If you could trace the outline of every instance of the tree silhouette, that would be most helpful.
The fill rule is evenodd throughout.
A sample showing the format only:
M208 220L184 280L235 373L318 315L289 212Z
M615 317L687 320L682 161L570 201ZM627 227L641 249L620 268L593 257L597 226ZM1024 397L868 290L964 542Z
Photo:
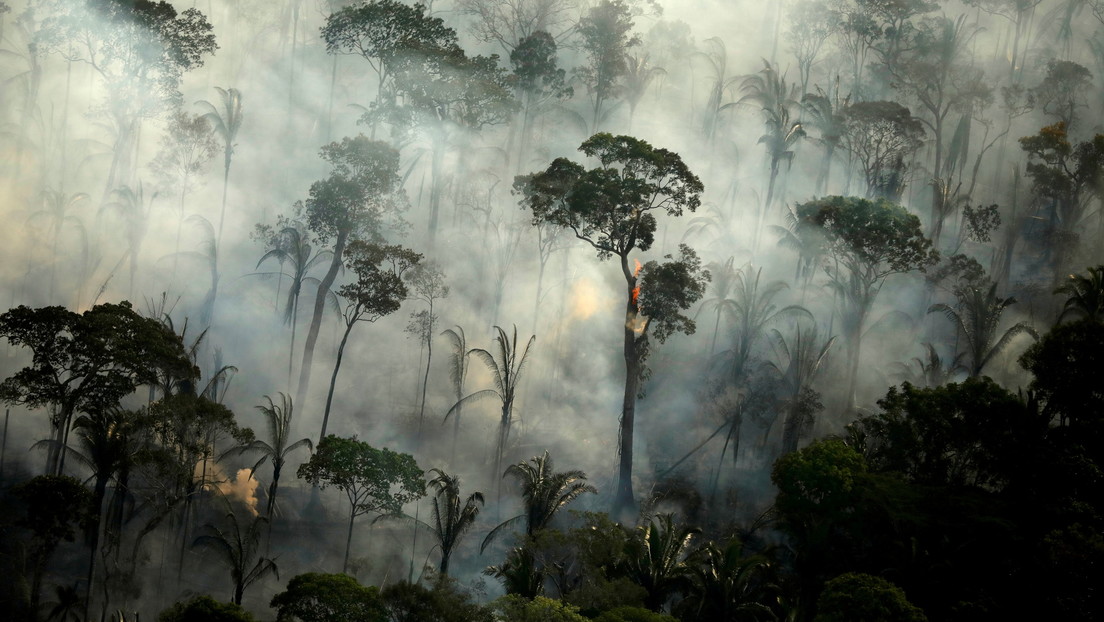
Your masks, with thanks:
M691 553L684 563L688 566L690 583L686 597L676 605L676 612L692 612L695 620L744 620L771 620L777 618L778 601L783 589L773 580L774 566L765 554L748 555L740 539L734 537L723 543L708 542Z
M633 582L646 590L645 607L658 612L673 594L685 590L689 583L690 569L685 562L693 536L700 534L700 529L684 525L676 525L673 513L659 515L638 527L627 543L625 561L627 575Z
M329 144L322 148L321 155L333 168L328 178L312 183L309 198L296 207L320 243L330 244L332 255L328 270L319 282L310 325L305 342L296 400L301 406L305 404L310 381L314 351L318 338L327 297L342 266L346 247L351 242L360 238L373 239L380 235L387 219L395 219L407 203L398 174L399 154L384 143L371 140L362 135Z
M655 211L674 217L699 208L703 185L676 153L656 148L636 138L599 133L579 146L584 155L599 160L600 166L589 170L564 158L555 159L545 171L516 178L514 188L523 195L522 204L533 212L533 224L546 222L571 230L576 237L592 246L601 261L617 256L625 283L624 357L626 364L626 378L620 430L620 462L615 506L623 511L634 505L631 481L635 407L649 346L649 328L660 343L675 332L693 333L695 322L681 313L703 296L708 273L701 273L699 259L689 247L681 244L679 258L670 257L662 264L652 261L637 271L630 266L630 254L651 248L657 226Z
M425 485L422 471L410 455L373 447L355 438L341 438L331 434L320 441L310 460L299 467L297 474L300 479L311 481L322 488L333 486L345 493L351 506L345 555L342 572L347 572L354 521L356 517L367 513L400 514L402 506L423 496Z
M290 442L293 402L289 396L281 392L279 396L281 404L277 406L268 395L264 396L268 406L262 405L255 406L265 417L270 441L257 439L240 450L244 452L260 452L261 456L251 468L251 477L264 462L271 461L273 470L272 480L267 492L268 499L265 514L269 521L273 521L275 514L278 483L288 455L298 449L305 446L309 451L314 449L309 437Z
M440 334L449 338L451 349L449 357L449 377L454 399L454 404L446 413L444 418L447 422L448 416L453 416L454 432L453 447L452 451L455 458L455 450L460 428L460 419L465 390L464 388L469 364L469 360L471 352L468 348L463 327L457 326L452 329L447 329Z
M439 567L440 575L448 575L449 562L462 537L471 529L484 503L484 495L480 492L474 492L465 499L461 499L459 478L448 474L441 469L430 469L437 476L428 483L434 489L433 508L433 517L434 523L431 527L441 552L441 561Z
M407 281L414 298L427 304L429 308L417 314L412 314L412 325L416 327L421 342L427 349L426 365L422 385L419 413L419 432L424 420L424 416L429 372L432 359L432 338L435 332L438 318L434 311L436 300L446 298L449 294L449 289L445 279L445 275L433 261L425 264L419 264L411 271Z
M492 464L492 474L497 475L501 468L513 421L513 411L521 376L530 350L536 339L535 335L531 336L522 351L518 352L519 343L516 324L513 329L512 339L501 327L495 326L496 332L494 354L484 349L475 348L466 353L476 357L485 365L492 376L493 388L475 392L456 402L446 417L471 403L492 397L497 398L501 407L498 431Z
M798 323L789 342L776 328L772 330L775 349L779 356L779 363L769 363L782 379L784 388L785 410L782 445L783 453L795 451L799 442L813 427L815 414L819 409L819 396L811 387L826 361L830 350L835 341L834 335L820 343L816 324L804 327Z
M43 22L43 44L68 59L87 63L103 81L106 101L100 112L108 117L118 130L112 149L113 156L103 195L130 181L130 156L142 120L156 116L180 101L179 85L184 73L203 64L205 56L212 54L217 48L211 25L203 14L194 8L178 12L168 1L144 1L137 2L107 2L57 3L55 12Z
M344 350L353 327L362 322L371 323L398 310L408 291L403 275L418 265L423 255L397 245L381 245L357 240L350 243L345 250L346 267L355 275L356 280L339 288L338 295L346 301L343 313L345 328L337 350L335 364L328 391L319 441L325 438L338 374L342 361Z
M76 230L82 242L86 245L85 236L85 230L81 220L72 214L72 210L91 201L87 193L66 194L57 190L44 190L41 196L42 202L42 208L33 212L28 218L28 223L32 223L38 220L47 220L50 233L51 247L51 264L47 300L53 301L58 265L58 250L61 242L63 229L68 227Z
M19 526L28 529L31 535L28 549L32 571L32 583L30 587L31 611L38 612L43 577L48 563L61 541L74 541L76 533L75 527L84 525L92 495L79 481L72 477L55 475L39 475L18 484L11 491L14 497L23 502L26 508L26 514L14 522Z
M140 180L135 187L123 186L112 191L112 195L116 199L102 206L100 213L108 210L113 211L124 221L124 229L127 249L119 265L126 259L129 264L128 296L133 296L134 288L142 246L149 228L153 202L159 193L155 192L147 199L143 184Z
M761 211L756 229L756 247L763 221L772 206L780 163L784 161L791 165L795 153L793 149L798 140L807 136L801 121L791 121L791 109L798 106L798 86L788 84L785 77L768 61L764 59L764 70L743 79L740 90L743 94L737 103L748 103L758 106L768 131L758 139L758 143L764 145L767 151L770 167L767 196Z
M244 530L237 516L232 510L225 515L227 530L210 523L205 524L203 528L206 532L195 539L192 546L206 548L215 552L223 564L229 568L233 585L232 603L241 605L244 589L271 574L279 577L278 567L272 558L258 556L262 526L269 521L266 517L258 516L253 518Z
M634 24L629 7L621 0L603 0L591 8L585 17L579 21L577 32L581 40L581 47L588 64L575 69L575 73L594 97L592 113L591 130L596 132L603 118L603 107L609 99L619 96L622 88L620 82L628 70L628 48L638 45L640 41L638 36L630 34Z
M818 195L825 192L831 175L831 165L835 151L840 145L846 131L846 119L845 112L850 103L850 95L840 98L838 78L835 85L828 94L818 86L816 94L806 93L801 100L803 111L808 115L804 124L816 130L818 134L815 140L824 150L824 157L816 180L815 191ZM851 179L849 170L847 179Z
M159 365L185 376L194 372L177 337L158 321L140 317L126 301L119 304L101 304L80 315L57 306L34 309L22 306L0 315L0 333L11 345L31 348L33 362L0 383L0 400L32 407L51 406L52 438L59 443L56 447L66 447L73 417L78 413L97 412L114 406L140 386L156 384L155 366ZM65 453L52 448L48 458L47 473L60 474L63 470Z
M939 256L921 230L919 219L900 206L883 199L872 201L855 197L834 196L799 204L796 210L802 237L813 234L823 235L824 248L833 261L825 267L831 287L836 293L844 310L842 332L848 344L848 410L854 407L860 350L868 316L885 280L890 276L915 270L924 270L937 262Z
M546 450L541 456L533 457L528 461L510 465L504 473L503 477L510 476L516 479L521 486L523 513L507 520L495 527L486 537L481 546L481 553L504 530L512 527L518 523L524 523L526 536L531 537L547 527L558 512L584 493L597 493L597 489L592 485L585 483L586 475L582 470L555 471L549 454Z
M257 269L268 260L276 260L281 266L288 265L291 274L281 271L276 274L280 280L286 275L290 280L283 312L285 324L289 324L291 329L288 366L288 383L291 384L299 303L303 285L320 284L319 278L309 276L310 271L320 265L332 261L332 250L317 249L311 244L304 223L289 221L275 233L268 226L258 225L257 236L265 245L266 251L257 264ZM335 309L338 305L336 296L330 289L324 293ZM270 276L274 273L268 272L260 276Z
M940 302L929 307L928 313L941 312L954 324L957 330L965 339L969 376L978 377L986 365L996 356L1005 350L1016 336L1027 333L1037 340L1038 334L1035 329L1025 322L1020 322L1011 327L998 337L1000 321L1005 309L1016 303L1015 297L1002 298L996 294L997 283L992 283L986 291L984 284L961 288L956 294L959 300L955 308Z
M1058 319L1059 323L1069 315L1077 316L1095 322L1104 322L1104 264L1086 268L1088 275L1074 274L1069 275L1066 281L1055 290L1054 294L1065 294L1067 298Z
M196 103L206 108L206 112L203 116L210 124L215 132L222 140L224 148L224 179L222 197L222 203L216 239L216 250L221 249L221 245L225 216L229 175L234 149L236 145L235 141L243 119L242 110L242 95L236 88L223 89L219 87L214 87L219 94L222 105L220 109L205 100Z

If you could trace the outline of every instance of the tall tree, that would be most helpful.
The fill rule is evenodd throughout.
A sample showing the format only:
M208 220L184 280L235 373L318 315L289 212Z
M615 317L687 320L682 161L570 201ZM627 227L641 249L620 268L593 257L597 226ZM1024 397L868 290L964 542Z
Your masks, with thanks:
M507 520L495 527L486 537L481 546L481 552L504 530L518 523L524 523L526 537L531 537L549 526L552 520L559 511L585 493L597 493L597 489L586 482L586 475L582 470L555 471L553 462L546 450L541 456L532 457L529 461L510 465L504 473L502 477L510 476L516 479L520 485L523 504L523 513Z
M453 416L454 435L452 452L454 457L460 429L460 418L462 410L462 402L465 396L465 383L467 375L471 351L467 347L466 337L463 327L457 326L452 329L447 329L440 334L449 338L450 345L449 364L449 377L454 401L444 418L446 422L449 416Z
M425 407L429 373L432 360L432 341L435 334L438 318L435 312L435 304L437 300L448 297L449 291L445 275L434 261L415 265L407 280L414 299L426 303L427 309L412 315L412 324L416 326L420 338L427 351L424 377L422 382L419 415L419 431L424 420Z
M323 488L331 485L345 493L350 505L348 532L342 572L347 572L355 517L369 513L400 514L402 506L423 496L425 488L423 473L411 455L374 447L353 437L345 438L329 435L320 442L310 460L299 467L298 478L313 482Z
M408 288L403 276L415 268L423 256L398 245L383 245L357 240L350 243L345 250L346 268L354 274L356 280L339 288L338 294L345 302L343 313L345 328L338 346L334 368L328 391L319 441L325 438L338 375L349 336L354 326L361 322L371 323L398 310L402 302L407 298Z
M326 179L312 183L308 200L295 205L319 243L328 244L333 254L327 271L319 282L310 324L305 342L296 401L302 407L306 402L311 377L312 363L328 292L333 286L344 259L346 245L359 238L374 239L382 235L385 225L401 221L400 212L406 208L406 198L398 173L399 153L383 143L360 136L329 144L322 148L321 156L334 168Z
M646 370L644 363L649 350L649 329L660 344L674 332L693 333L695 322L681 313L702 297L709 274L701 271L697 255L683 244L677 259L670 256L662 263L651 261L639 271L630 264L630 255L651 249L658 222L654 213L661 212L673 218L697 209L704 186L677 154L632 137L598 133L583 143L579 150L600 163L590 170L565 158L555 159L545 171L516 178L515 187L523 196L521 204L532 211L534 225L545 221L570 230L576 237L592 246L600 260L617 257L625 283L624 357L626 365L625 389L621 416L619 482L614 506L620 511L633 507L632 464L636 401Z
M274 275L282 282L285 275L289 280L283 314L285 324L290 325L290 334L288 368L288 385L291 386L298 315L299 301L304 285L318 285L320 280L308 274L316 267L332 261L332 250L318 249L311 243L306 223L281 219L278 232L266 225L258 225L255 237L263 243L266 249L256 266L257 270L267 261L274 259L282 266L287 265L290 272L279 271ZM325 294L333 307L337 306L336 295L328 289ZM271 277L273 273L260 273L260 276Z
M202 12L194 8L178 12L168 1L138 0L120 2L47 0L51 16L43 22L43 45L64 55L67 59L87 63L103 81L106 101L99 111L110 119L117 129L112 151L113 157L105 185L104 196L116 188L130 183L130 155L142 120L154 117L180 102L179 84L185 72L202 66L205 56L211 55L217 48L211 25Z
M591 8L585 17L580 20L577 31L582 40L582 48L588 63L575 69L575 73L586 85L594 100L590 128L595 133L603 119L603 109L608 100L619 96L622 88L621 81L628 70L628 49L641 43L639 37L631 34L633 22L629 7L621 0L602 0Z
M293 403L290 397L283 393L279 393L281 405L276 405L269 396L265 395L266 405L255 406L265 418L269 441L257 439L242 448L242 452L259 452L261 456L250 470L251 477L261 465L268 461L272 464L272 480L267 490L267 503L265 513L271 523L275 515L278 484L288 455L298 449L305 446L310 452L314 448L309 438L304 438L291 442L291 424L293 413Z
M965 340L967 358L969 362L968 370L970 377L977 377L991 360L1002 353L1016 336L1027 333L1037 340L1039 335L1031 325L1025 322L1018 322L998 337L1000 323L1004 310L1017 302L1014 297L1003 298L996 294L997 283L983 282L956 290L958 301L954 307L943 303L932 304L927 313L940 312L952 322L958 332Z
M897 201L904 189L908 160L923 144L925 133L923 126L906 107L891 101L856 102L843 109L840 145L849 155L849 159L860 167L864 178L867 198L884 198Z
M191 546L205 548L215 551L221 562L229 568L233 585L232 603L240 606L245 588L271 574L279 577L278 567L272 558L258 556L262 527L269 519L259 516L253 517L244 529L237 516L232 510L225 515L226 524L230 527L226 530L210 522L204 525L205 533L196 538Z
M451 557L463 536L472 528L484 502L484 495L480 492L474 492L462 501L459 478L448 474L441 469L431 469L436 475L428 484L434 489L433 508L433 516L434 524L431 526L441 552L441 561L439 567L441 575L447 576Z
M182 343L173 332L158 321L140 317L126 301L119 304L100 304L80 315L59 307L29 308L23 305L0 315L0 333L11 345L30 348L33 362L0 383L0 399L8 403L25 405L32 408L50 406L52 438L59 443L49 452L47 474L62 474L65 453L56 450L67 445L69 431L75 414L101 411L116 405L142 385L151 385L157 382L157 366L170 369L181 376L193 377L197 372L185 355Z
M500 471L514 418L514 405L522 373L530 351L536 339L535 334L529 338L520 353L516 324L513 329L512 339L501 327L495 326L496 332L494 354L485 349L475 348L467 352L482 361L492 376L493 388L481 390L467 396L457 402L446 416L470 403L493 397L499 400L501 411L492 465L492 476L496 476Z
M221 109L204 100L197 103L203 107L206 111L203 116L211 125L215 133L222 139L224 150L224 174L221 211L216 239L216 255L221 246L226 208L229 175L233 156L236 145L235 141L243 120L241 92L235 88L223 89L219 87L214 87L220 96L221 104Z
M823 235L827 250L833 261L826 269L830 285L836 292L844 311L842 332L848 344L848 411L854 407L861 345L869 314L882 287L889 276L927 268L938 261L939 254L921 231L919 219L904 208L883 199L875 201L853 197L832 196L797 205L797 215L802 229L810 229Z

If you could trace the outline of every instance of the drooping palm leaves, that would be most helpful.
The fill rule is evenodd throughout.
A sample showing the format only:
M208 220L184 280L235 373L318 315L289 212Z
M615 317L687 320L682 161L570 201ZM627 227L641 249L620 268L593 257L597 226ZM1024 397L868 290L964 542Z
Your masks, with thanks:
M242 100L241 93L235 88L223 89L219 87L214 87L219 94L222 105L221 109L204 100L196 103L206 109L203 116L211 125L215 132L222 140L224 147L224 178L221 210L219 224L215 240L216 254L221 245L227 199L228 179L235 146L235 140L243 119L242 112Z
M332 260L333 252L327 249L316 250L312 246L304 226L299 223L291 223L266 240L267 249L256 265L257 270L267 261L274 260L282 267L279 272L261 272L258 276L276 276L282 280L285 275L290 280L284 306L284 322L290 325L291 329L288 368L288 379L290 386L294 358L298 305L303 285L320 283L317 278L308 276L309 272L319 265L326 265ZM326 296L333 309L338 309L338 302L336 296L331 290L327 290ZM286 266L288 271L282 270Z
M1104 264L1086 268L1088 275L1074 274L1070 275L1053 293L1062 294L1068 296L1058 320L1060 322L1069 315L1076 316L1095 322L1104 321Z
M676 606L676 613L684 612L699 620L746 620L750 622L777 620L778 601L782 590L775 580L773 564L766 555L746 555L741 540L733 538L723 545L711 542L694 551L686 561L690 571L690 587L686 597Z
M770 363L782 380L785 393L785 418L783 424L782 447L783 454L795 451L800 440L812 429L816 412L820 408L819 395L812 389L812 385L826 360L836 338L833 336L822 342L818 339L818 330L815 324L804 328L798 324L789 342L777 329L772 330L776 352L779 359L778 363Z
M231 511L225 515L227 530L208 522L203 528L206 532L195 539L192 546L205 548L214 552L223 564L229 568L234 587L233 602L240 606L244 591L247 587L271 574L279 577L278 567L273 559L259 556L258 552L262 527L267 522L267 518L260 516L254 517L244 529L235 513Z
M711 298L704 298L698 313L707 312L715 313L715 325L711 343L710 356L714 356L722 315L730 320L736 316L737 310L735 301L731 297L736 285L740 271L733 267L735 258L730 256L723 264L716 262L712 262L706 266L712 278L710 289L713 295Z
M558 511L585 493L597 493L597 489L586 482L586 473L580 470L570 470L556 473L550 454L546 450L541 456L533 457L529 461L510 465L502 476L512 476L520 483L524 512L499 524L487 535L481 546L481 553L502 531L519 523L524 523L526 535L530 537L548 526Z
M784 161L791 164L795 153L793 149L799 139L807 136L802 123L791 119L791 110L798 106L799 87L795 84L788 84L784 75L768 61L763 59L764 69L743 79L740 88L742 94L739 103L758 107L768 131L759 138L758 143L765 145L770 163L770 173L767 196L759 217L760 221L756 229L756 241L765 215L772 206L780 163Z
M437 476L428 483L434 489L433 508L434 525L431 527L441 552L441 559L439 567L441 575L447 575L451 557L461 539L472 527L484 503L484 495L480 492L474 492L465 499L461 498L459 478L448 474L441 469L431 469L431 473Z
M981 286L964 288L957 292L959 301L955 308L943 303L937 303L929 306L928 313L941 312L952 322L965 340L967 356L969 361L968 370L971 377L979 376L986 365L996 356L1005 350L1016 336L1026 333L1038 340L1038 332L1026 322L1020 322L1011 327L998 337L999 327L1004 310L1017 302L1014 297L1002 298L996 294L997 283L993 283L986 291Z
M281 392L279 396L281 404L277 406L269 396L263 396L268 404L255 406L265 416L270 441L257 439L241 450L243 452L260 452L261 456L252 467L250 473L251 477L261 465L270 460L273 468L272 481L267 491L268 499L265 514L271 522L276 510L277 491L282 469L286 462L286 457L292 452L304 446L313 451L313 446L309 437L290 443L291 423L293 412L293 403L291 397Z
M455 450L460 428L460 420L462 408L461 402L464 398L464 389L469 363L470 351L467 347L464 329L460 325L451 329L447 329L440 334L448 337L450 342L449 369L449 376L455 402L445 416L446 421L449 416L453 416L454 433L452 454L455 458Z
M535 341L535 335L530 337L523 350L519 353L517 333L516 324L513 328L512 337L496 325L495 350L494 354L478 347L468 352L481 361L492 375L493 388L481 390L464 397L452 407L446 417L469 403L493 397L498 399L501 407L499 426L494 453L492 473L496 476L500 471L513 422L513 410L521 375L529 353Z
M676 525L672 514L662 514L638 527L632 538L628 541L625 561L627 574L632 581L646 590L645 607L658 612L669 598L677 592L687 590L690 582L690 569L685 563L689 547L694 536L700 533L700 529L684 525Z

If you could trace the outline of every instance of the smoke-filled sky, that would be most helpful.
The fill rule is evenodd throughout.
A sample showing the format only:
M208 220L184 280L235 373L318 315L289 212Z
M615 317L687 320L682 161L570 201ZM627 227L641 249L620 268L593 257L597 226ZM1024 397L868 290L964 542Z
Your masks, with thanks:
M189 343L203 331L204 301L217 281L211 324L199 353L206 374L224 364L237 368L223 398L244 425L263 426L254 406L278 392L295 394L316 285L305 285L294 338L283 316L289 266L261 259L267 249L253 235L259 223L275 227L330 169L318 154L323 144L370 131L357 121L376 96L376 72L362 56L327 54L319 32L332 10L351 3L310 0L171 3L181 12L194 6L209 18L219 50L182 76L178 103L187 116L222 107L218 87L240 91L243 122L235 139L218 254L214 254L223 205L223 144L190 171L187 186L157 163L167 144L171 102L155 100L118 158L118 123L104 112L109 99L103 76L83 56L80 39L30 46L61 4L11 2L2 16L0 175L0 274L6 306L59 304L81 311L99 302L130 300L145 314L164 310ZM559 236L541 276L537 231L511 191L515 175L540 170L561 155L591 167L575 149L592 131L593 97L572 70L587 63L582 40L573 26L592 4L587 0L437 0L429 10L455 30L468 56L498 54L501 67L512 69L504 45L481 39L474 5L563 5L550 26L574 97L551 101L535 112L527 152L519 155L520 117L474 131L449 126L439 174L433 174L433 134L418 131L399 144L409 227L387 240L417 250L444 272L450 294L436 302L424 421L418 422L427 347L405 329L425 302L407 299L399 311L352 330L336 386L329 431L415 454L423 468L441 467L462 474L469 485L492 491L491 459L500 412L492 399L463 410L458 443L442 419L454 401L448 374L449 343L441 331L462 326L469 348L491 348L496 324L523 343L535 335L519 391L506 461L515 463L550 449L559 467L583 468L604 495L585 502L605 510L615 480L618 424L624 381L622 335L625 283L619 267L567 233ZM781 319L766 327L787 335L801 322L817 325L821 341L840 333L842 323L821 269L807 282L794 278L797 254L777 243L789 208L821 194L867 194L860 167L838 151L822 191L817 180L824 164L823 135L801 106L801 71L795 52L803 28L817 28L817 7L848 8L849 1L637 0L629 2L638 43L627 52L654 69L630 117L624 90L611 96L597 130L637 137L678 153L706 187L697 213L660 219L654 248L633 258L646 263L689 244L715 275L705 301L735 297L716 288L726 263L765 288L781 280L773 309L802 304L813 320ZM1069 138L1078 142L1101 130L1104 13L1095 14L1092 3L1043 0L1017 24L996 10L1012 2L940 2L908 23L947 16L961 38L954 65L992 90L988 99L947 111L942 149L967 141L948 182L958 191L937 249L973 257L1018 304L1008 310L1002 324L1050 322L1052 278L1037 247L1016 229L1038 214L1018 140L1061 118L1060 105L1041 102L1014 117L1001 107L1003 87L1039 93L1053 61L1074 62L1092 75L1070 90L1076 117ZM655 475L698 446L723 422L725 352L735 347L730 319L699 303L688 311L698 330L652 346L651 373L637 411L636 492L646 499ZM870 406L932 342L948 361L962 342L944 316L925 314L930 303L955 301L948 287L931 287L918 273L889 277L866 322L858 386L858 406ZM839 102L895 100L927 123L933 119L916 96L880 70L885 38L866 49L859 84L847 38L829 29L813 57L805 92L824 92ZM769 191L771 163L762 140L765 118L746 78L780 76L794 89L788 111L806 134L778 164L779 176L758 244L756 216ZM326 311L307 397L295 406L295 437L317 437L342 326L339 315ZM931 231L934 132L925 125L923 145L906 155L900 201ZM845 349L840 339L815 385L825 403L811 434L838 432L854 415L847 413ZM752 486L766 485L762 467L783 433L776 421L748 418L739 468L760 473ZM1100 262L1098 201L1071 227L1082 234L1063 270ZM998 204L1003 224L986 243L961 234L962 206ZM680 468L694 482L735 477L719 458L723 437L715 439ZM15 407L7 451L16 455L48 432L44 414ZM1025 380L1015 361L1026 341L1018 341L985 369L1013 388ZM756 362L786 367L778 346L765 331L751 347ZM466 393L490 387L486 367L472 358ZM429 235L429 206L436 182L441 196L439 232ZM8 375L27 360L26 353L4 347L3 372ZM1001 274L994 273L1011 230L1015 262ZM309 274L322 278L324 263Z

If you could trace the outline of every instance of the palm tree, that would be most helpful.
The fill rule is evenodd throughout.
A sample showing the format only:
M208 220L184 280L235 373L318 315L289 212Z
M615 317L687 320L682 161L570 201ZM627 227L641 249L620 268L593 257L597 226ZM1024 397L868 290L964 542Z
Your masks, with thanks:
M846 130L846 120L844 113L850 102L850 95L841 99L839 95L839 80L837 75L835 87L830 95L818 86L816 94L806 94L801 101L803 110L808 116L807 124L817 130L819 135L816 142L825 150L815 187L815 194L819 195L824 193L830 176L831 165L835 150L840 144Z
M462 408L461 402L464 398L464 387L468 370L469 360L471 352L467 349L465 333L462 327L457 326L452 329L447 329L440 334L448 337L451 345L451 353L449 357L449 376L455 400L454 405L445 415L445 421L450 415L454 415L454 435L452 453L455 458L455 450L460 428L460 419Z
M1080 316L1092 322L1099 322L1104 321L1104 264L1087 268L1088 275L1075 274L1069 275L1066 281L1053 292L1057 294L1066 294L1067 298L1057 322L1061 322L1067 315Z
M800 121L791 121L791 108L797 107L798 86L788 84L784 75L780 75L775 67L768 61L763 59L764 69L743 79L740 89L744 94L737 102L741 104L748 102L759 107L768 131L758 139L758 143L766 146L770 164L770 173L767 195L756 231L757 241L763 220L773 203L775 185L780 163L784 160L791 164L795 153L792 148L800 138L806 137L806 133Z
M731 538L724 546L710 542L693 552L686 562L690 570L691 586L685 599L677 606L678 610L691 614L692 619L707 620L724 620L773 621L778 619L776 609L781 590L772 578L773 566L769 558L763 555L745 555L742 542L737 538Z
M315 250L311 245L304 224L297 222L293 222L265 240L267 250L257 263L256 269L270 259L276 260L282 268L279 272L270 272L256 273L260 276L277 276L282 280L285 275L290 280L284 309L284 323L290 325L291 329L288 368L288 382L291 383L297 322L298 303L304 284L316 284L320 282L317 278L308 276L309 272L319 265L324 265L332 260L333 252L327 249ZM332 306L337 307L337 299L331 290L326 290L326 295ZM285 265L290 266L290 273L282 270Z
M931 343L924 343L925 358L915 357L908 363L895 363L899 367L896 380L905 381L920 387L938 387L948 383L960 372L966 371L966 367L962 363L962 359L966 357L966 352L958 352L951 361L946 363ZM913 371L913 363L918 368L918 373Z
M720 122L721 115L724 111L736 106L735 102L724 102L725 94L742 78L727 75L727 51L723 41L716 36L705 41L710 50L706 53L700 52L694 54L690 57L701 59L707 63L712 75L712 81L705 109L702 129L710 145L712 145Z
M521 484L524 513L509 519L495 527L486 537L481 546L481 553L503 530L524 521L526 536L531 537L548 526L558 511L586 492L597 494L597 489L592 485L585 483L586 475L582 470L555 471L549 452L545 451L542 456L531 458L528 463L524 462L510 465L502 476L512 476Z
M497 357L486 350L478 348L473 349L468 352L480 359L491 373L494 388L481 390L464 397L455 404L446 416L469 403L492 397L498 398L501 406L501 413L493 463L493 472L495 476L500 471L513 420L513 409L521 374L523 370L530 350L535 340L535 335L531 336L522 352L518 352L517 328L514 324L512 338L500 327L494 326L497 333L495 340Z
M474 492L462 501L458 477L451 476L440 469L431 469L431 473L436 473L436 477L428 482L435 490L435 496L433 500L433 514L434 524L431 528L441 551L440 575L448 575L449 560L463 536L470 530L484 503L484 495L480 492Z
M678 591L685 591L689 584L690 571L685 561L687 551L694 536L701 532L698 528L674 524L673 514L661 514L644 525L638 526L634 535L626 545L627 552L625 563L628 577L647 591L644 601L645 607L658 612L669 598Z
M236 88L223 89L219 87L214 87L219 94L222 106L221 110L205 100L196 102L207 110L203 116L211 125L218 136L222 139L224 146L224 179L220 220L215 242L216 252L221 246L227 199L228 179L235 146L235 140L243 119L242 112L242 98L240 93Z
M225 531L210 523L203 525L207 533L197 537L193 543L192 547L203 547L214 551L224 564L230 569L231 579L234 585L233 602L240 606L245 588L271 574L279 578L278 567L273 559L257 556L262 524L269 522L267 518L260 516L253 518L243 533L237 517L232 510L225 515L229 528Z
M304 446L313 452L313 444L309 438L303 438L289 444L293 411L293 403L291 397L281 392L278 395L282 404L276 406L269 396L264 396L268 406L260 405L255 407L265 416L271 443L258 438L240 450L242 453L250 451L260 452L261 456L251 468L250 478L264 462L271 460L273 471L272 481L267 491L268 499L265 514L271 522L275 514L278 484L287 456L292 452Z
M624 97L629 106L629 121L628 125L630 134L632 129L632 123L636 108L653 80L658 76L666 74L666 70L660 67L649 65L648 54L642 56L626 55L626 72L623 79Z
M703 299L698 314L708 311L716 313L715 324L710 352L711 358L715 353L718 334L722 315L730 319L734 318L737 312L736 303L731 297L740 273L733 265L735 258L731 256L722 264L718 262L710 262L707 267L712 277L711 286L713 297Z
M44 219L48 221L51 240L51 267L48 294L48 299L52 302L55 285L58 257L58 252L63 230L66 226L74 227L83 238L84 232L84 224L72 214L72 210L90 201L90 196L86 193L67 194L59 190L44 190L41 195L42 208L32 213L28 218L28 222Z
M751 361L753 347L764 335L767 327L780 319L801 317L812 320L812 314L801 305L789 305L780 309L773 303L774 299L789 286L781 281L776 281L760 286L762 268L755 269L749 263L737 271L732 293L733 318L734 322L733 346L726 353L734 383L738 386L744 385L749 373L748 365Z
M100 211L111 210L124 220L123 229L126 237L127 249L118 265L127 260L129 264L129 280L128 289L129 295L133 296L140 251L149 227L153 201L158 197L159 193L155 192L146 200L143 184L140 180L134 189L125 185L111 192L115 200L104 205Z
M832 336L822 343L818 339L818 327L814 324L804 330L798 324L789 343L777 329L772 330L776 352L780 353L779 363L769 363L782 379L785 392L785 415L782 448L783 454L795 451L801 438L810 431L814 422L813 418L820 405L818 395L812 389L812 385L821 369L836 338Z
M937 303L930 306L927 313L941 312L954 324L959 332L966 339L966 351L969 362L968 369L970 377L979 376L986 365L996 356L1005 350L1015 337L1024 332L1030 335L1037 341L1039 337L1037 331L1025 322L1020 322L1005 331L998 339L997 335L1002 315L1006 308L1016 303L1015 297L1001 298L996 293L997 283L992 283L988 289L983 292L984 284L974 287L966 287L957 292L958 299L957 309L943 303Z

